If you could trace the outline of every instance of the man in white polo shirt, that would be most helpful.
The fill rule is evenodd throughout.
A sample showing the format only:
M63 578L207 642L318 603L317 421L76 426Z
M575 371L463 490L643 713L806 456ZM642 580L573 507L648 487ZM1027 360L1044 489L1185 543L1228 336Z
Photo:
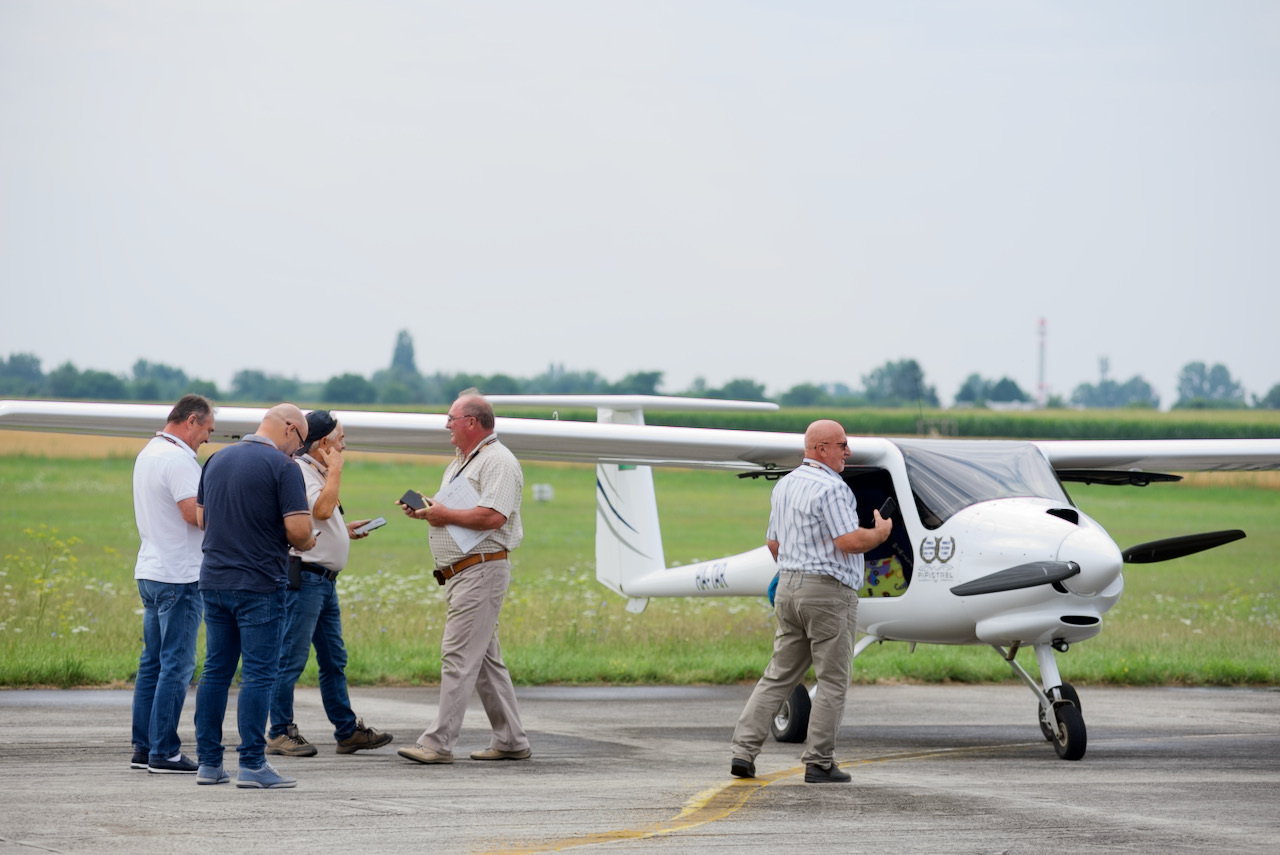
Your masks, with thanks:
M141 541L134 573L143 606L143 648L138 669L133 700L131 768L157 773L195 774L198 765L182 754L177 728L195 666L197 634L204 607L198 584L202 555L203 531L196 525L196 499L201 470L195 451L209 438L215 424L212 404L200 395L186 395L171 409L165 428L143 448L135 463L133 488L136 521Z

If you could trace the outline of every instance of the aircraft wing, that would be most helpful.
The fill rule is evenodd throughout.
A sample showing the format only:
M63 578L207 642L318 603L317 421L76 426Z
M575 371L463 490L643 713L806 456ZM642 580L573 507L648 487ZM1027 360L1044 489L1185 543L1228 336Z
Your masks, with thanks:
M1033 443L1044 453L1055 470L1175 471L1239 471L1280 469L1280 439L1189 439L1185 440L1089 440L1037 441Z
M496 428L502 440L516 455L529 459L745 470L764 468L795 468L803 458L803 436L789 433L499 417ZM1035 441L1056 470L1185 471L1280 469L1280 439L1241 439L1235 440ZM149 437L162 428L171 405L43 401L0 401L0 429L25 429L99 435ZM449 455L453 453L443 414L333 410L333 415L344 423L349 447L363 451ZM213 442L232 442L257 429L265 408L217 407ZM893 452L890 440L874 437L849 437L851 465L875 465Z

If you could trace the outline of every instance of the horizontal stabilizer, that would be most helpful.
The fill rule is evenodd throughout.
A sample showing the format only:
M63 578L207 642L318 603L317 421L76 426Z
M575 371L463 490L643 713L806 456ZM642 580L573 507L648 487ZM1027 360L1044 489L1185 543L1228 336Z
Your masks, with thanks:
M951 592L959 596L968 596L1016 590L1057 582L1073 577L1081 572L1080 564L1070 561L1040 561L1008 568L951 588Z
M1247 537L1243 530L1225 530L1174 537L1139 544L1122 551L1123 562L1139 564L1160 562L1186 556Z

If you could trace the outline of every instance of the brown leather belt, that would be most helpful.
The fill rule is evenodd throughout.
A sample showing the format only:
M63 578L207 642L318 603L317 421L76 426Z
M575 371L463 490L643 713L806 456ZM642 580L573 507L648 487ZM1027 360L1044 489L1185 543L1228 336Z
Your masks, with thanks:
M496 552L470 555L456 563L434 570L433 574L440 585L444 585L446 581L466 569L479 563L506 559L510 553L506 550Z

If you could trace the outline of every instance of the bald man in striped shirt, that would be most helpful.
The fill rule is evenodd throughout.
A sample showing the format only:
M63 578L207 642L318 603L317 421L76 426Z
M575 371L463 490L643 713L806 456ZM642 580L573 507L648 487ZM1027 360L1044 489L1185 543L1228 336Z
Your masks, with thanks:
M852 660L859 588L863 581L863 555L888 539L893 524L874 511L874 528L859 528L855 495L841 477L848 451L847 433L837 421L822 420L812 423L805 432L805 458L802 465L778 481L772 494L766 543L779 566L780 576L775 602L776 631L773 655L736 725L732 743L731 775L746 778L755 778L754 761L768 733L772 717L812 665L819 683L811 709L806 750L803 755L806 783L845 783L852 777L839 769L834 758L835 736L841 721Z

